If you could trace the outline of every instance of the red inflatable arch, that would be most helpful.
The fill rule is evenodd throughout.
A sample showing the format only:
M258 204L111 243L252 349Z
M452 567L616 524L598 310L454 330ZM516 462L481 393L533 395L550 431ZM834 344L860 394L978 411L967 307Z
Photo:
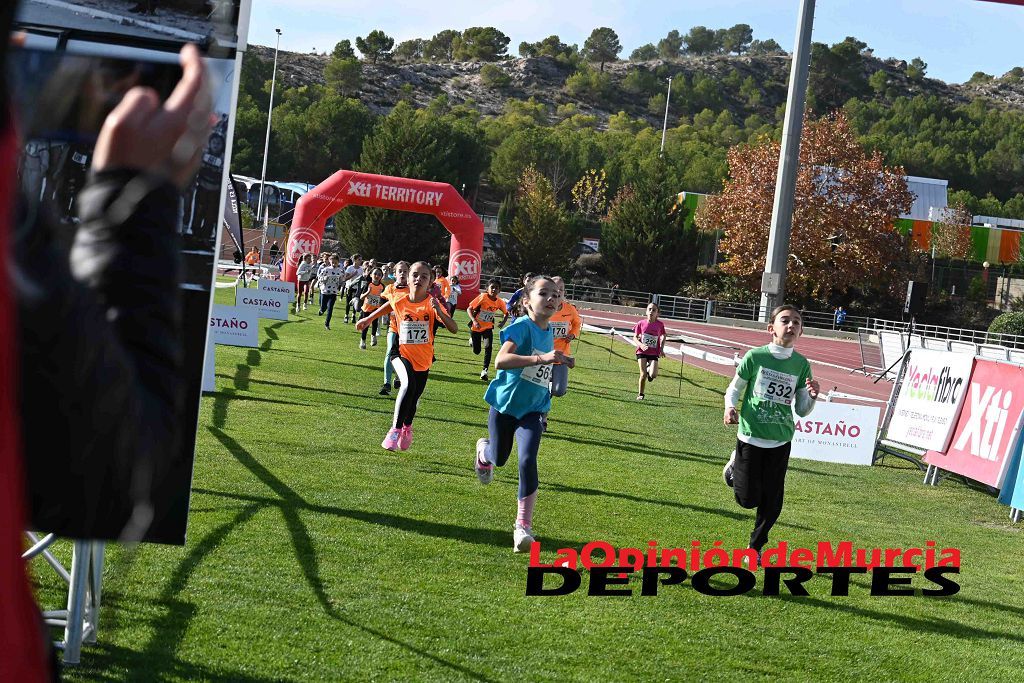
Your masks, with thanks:
M287 245L283 279L295 283L297 265L305 253L319 254L326 220L347 206L355 205L434 215L452 235L448 273L459 277L462 292L457 305L464 307L479 293L484 224L458 192L449 184L340 170L301 197L297 203Z

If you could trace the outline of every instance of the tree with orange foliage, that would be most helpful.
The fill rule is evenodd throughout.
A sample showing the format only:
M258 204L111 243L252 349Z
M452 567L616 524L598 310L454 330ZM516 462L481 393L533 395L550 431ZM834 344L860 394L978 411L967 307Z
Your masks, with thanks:
M973 220L973 216L964 203L960 201L947 206L943 211L940 220L932 224L931 233L931 247L936 257L944 257L952 259L966 260L971 257L973 249L970 227Z
M805 117L795 192L786 292L791 299L825 301L834 293L843 293L852 288L896 291L906 281L901 264L906 261L907 245L893 226L896 219L910 209L914 197L907 187L902 166L886 167L880 152L867 153L859 143L845 115L841 111L814 121ZM709 196L696 213L697 227L707 231L724 231L718 248L726 256L720 267L724 272L744 277L756 291L765 264L780 148L779 143L763 137L755 143L734 146L728 153L729 176L720 195Z

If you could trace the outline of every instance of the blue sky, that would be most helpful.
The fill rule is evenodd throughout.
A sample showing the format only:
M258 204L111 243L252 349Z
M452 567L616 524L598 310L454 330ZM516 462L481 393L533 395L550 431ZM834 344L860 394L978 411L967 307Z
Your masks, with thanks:
M504 3L485 0L384 0L353 2L349 0L253 0L249 39L252 43L274 46L274 28L282 28L281 49L293 51L330 50L341 38L353 39L379 27L397 40L428 37L445 28L463 29L470 26L495 26L510 37L509 53L515 55L520 41L536 41L555 33L565 42L581 45L594 27L609 26L618 33L625 58L636 46L657 41L673 28L684 33L695 24L717 29L744 22L752 26L755 38L773 38L789 51L794 45L799 0L693 0L636 2L587 0L512 0ZM817 0L813 40L832 44L850 34L867 43L879 57L921 58L929 64L928 75L950 82L965 82L976 70L998 75L1024 63L1024 7L969 0Z

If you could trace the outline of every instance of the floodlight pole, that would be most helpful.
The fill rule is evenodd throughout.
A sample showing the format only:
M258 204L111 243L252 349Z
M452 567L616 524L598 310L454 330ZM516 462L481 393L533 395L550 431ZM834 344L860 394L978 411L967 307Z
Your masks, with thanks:
M263 212L263 200L265 192L265 181L268 157L272 113L274 94L276 83L276 71L280 39L282 32L280 28L275 29L277 35L277 39L272 76L272 84L268 112L268 119L266 131L265 145L260 184L260 189L256 219L259 220ZM263 228L263 237L261 241L260 258L260 264L263 264L266 239L267 223L265 220Z
M785 294L785 278L788 260L796 178L799 164L799 153L807 86L815 0L801 0L800 13L798 20L796 42L792 60L786 111L781 143L781 148L765 268L762 278L760 320L766 321L771 309L783 302Z
M664 116L663 127L660 150L659 154L663 156L667 129L667 119L669 111L669 107L671 92L672 77L667 78L668 83L665 112Z

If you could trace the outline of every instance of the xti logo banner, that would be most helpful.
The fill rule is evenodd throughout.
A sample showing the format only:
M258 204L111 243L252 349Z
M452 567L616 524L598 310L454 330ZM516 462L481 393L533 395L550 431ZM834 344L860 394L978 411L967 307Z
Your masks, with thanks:
M1024 411L1024 371L1020 367L992 361L977 360L966 391L967 397L947 451L930 450L924 458L927 463L962 475L991 486L1000 487L1004 479L1009 454L1019 428L1021 416Z

